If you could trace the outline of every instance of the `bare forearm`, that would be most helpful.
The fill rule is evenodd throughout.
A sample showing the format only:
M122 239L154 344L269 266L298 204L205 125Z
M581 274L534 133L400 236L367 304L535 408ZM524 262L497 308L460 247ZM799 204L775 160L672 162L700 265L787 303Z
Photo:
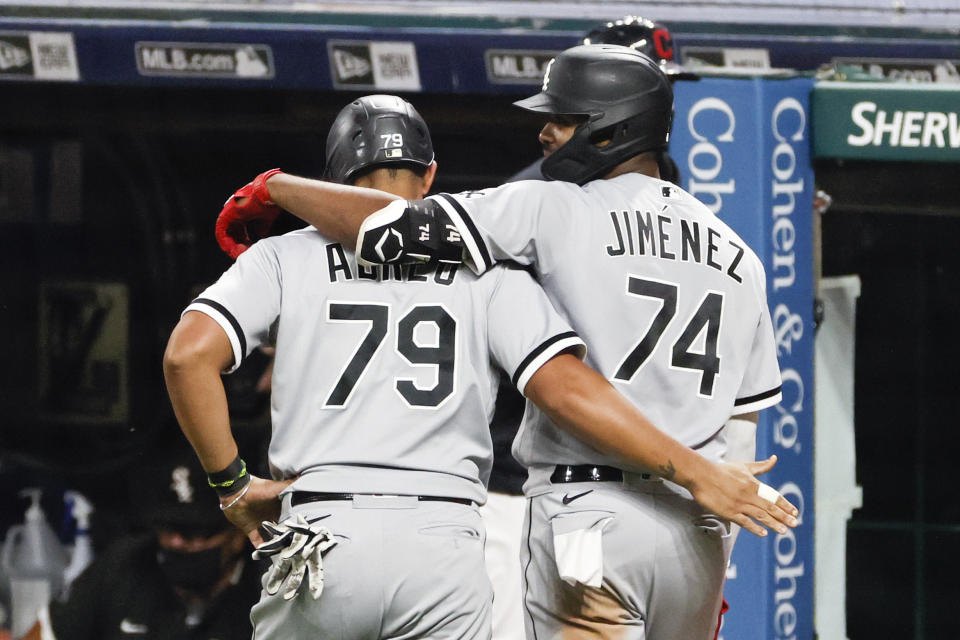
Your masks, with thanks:
M770 470L776 462L775 456L760 462L732 463L713 463L659 430L605 379L571 355L565 354L554 358L542 366L529 381L524 393L559 425L606 454L619 458L629 465L642 466L687 488L697 502L709 511L732 521L757 535L766 535L768 526L781 533L797 525L799 510L781 495L773 502L759 493L760 485L755 476Z
M280 173L266 181L271 200L279 206L317 228L323 235L339 242L350 249L354 248L361 223L370 214L382 208L399 197L378 190L331 183Z
M232 353L225 337L211 319L197 312L188 312L174 330L166 349L163 366L168 395L182 431L193 446L204 469L212 473L227 467L237 455L237 447L230 429L228 408L225 390L219 372L232 361Z
M173 408L183 433L193 446L205 470L209 472L218 471L228 466L238 454L237 447L231 433L225 391L217 371L211 378L209 371L165 367L166 383Z
M560 426L605 454L620 458L626 465L642 467L684 486L689 486L709 467L709 463L696 453L657 428L604 378L593 370L577 362L575 367L561 359L574 357L564 354L543 366L527 388L528 396ZM537 379L544 372L549 378Z

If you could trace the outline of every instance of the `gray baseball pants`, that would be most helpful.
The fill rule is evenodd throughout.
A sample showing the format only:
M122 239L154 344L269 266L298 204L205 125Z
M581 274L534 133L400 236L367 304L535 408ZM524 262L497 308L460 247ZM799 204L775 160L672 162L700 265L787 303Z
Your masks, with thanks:
M315 502L289 508L290 498L285 499L283 517L298 513L329 528L339 543L323 555L324 589L318 601L311 599L304 584L294 599L284 600L281 592L271 597L262 591L260 600L251 611L255 640L323 639L328 640L411 640L429 638L433 640L490 640L492 589L484 567L484 530L477 507L447 502L418 502L416 497L359 496L351 500Z

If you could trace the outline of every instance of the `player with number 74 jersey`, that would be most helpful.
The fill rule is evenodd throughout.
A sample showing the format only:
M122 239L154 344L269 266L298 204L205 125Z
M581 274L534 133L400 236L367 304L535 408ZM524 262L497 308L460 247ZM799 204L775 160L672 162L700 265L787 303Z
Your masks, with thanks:
M669 81L655 62L626 46L584 45L564 51L547 68L541 93L516 104L545 116L539 138L546 155L541 171L551 182L519 181L488 190L389 203L369 192L342 190L280 174L263 181L271 199L346 244L356 237L357 257L365 265L435 258L456 261L462 254L478 274L509 260L531 268L553 305L589 345L588 361L660 429L646 430L636 447L626 444L640 432L615 420L598 429L569 431L571 421L553 411L549 417L529 403L513 451L530 473L523 490L529 499L522 550L527 637L557 638L580 632L602 638L714 638L726 568L735 535L731 521L764 536L763 523L781 533L798 524L799 511L767 484L752 485L756 500L738 510L704 493L700 482L687 480L667 449L709 461L706 485L726 486L723 471L744 457L728 457L734 422L755 425L758 411L780 402L780 376L761 263L740 237L691 195L659 178L657 155L668 140L674 101ZM574 396L583 391L566 384L565 393ZM772 457L759 465L769 471L776 459Z
M590 337L587 362L615 384L654 423L680 441L710 457L721 458L720 429L731 415L750 413L779 402L781 384L765 290L763 263L739 236L691 195L664 181L635 173L594 181L583 187L565 183L525 183L519 188L512 184L484 192L436 196L432 199L467 230L464 243L473 266L482 272L501 259L533 266L550 300L571 322L578 335ZM549 476L557 464L620 464L554 425L534 407L530 407L514 452L530 471L526 493L549 486Z

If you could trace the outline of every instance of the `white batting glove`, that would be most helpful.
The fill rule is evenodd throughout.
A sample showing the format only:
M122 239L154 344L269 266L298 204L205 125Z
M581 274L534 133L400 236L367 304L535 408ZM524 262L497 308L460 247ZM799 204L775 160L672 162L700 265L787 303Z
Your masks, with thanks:
M279 524L264 522L263 527L271 534L271 538L257 547L253 554L254 559L270 558L273 564L265 585L265 591L271 596L279 592L282 585L286 583L282 598L289 600L295 596L306 574L308 591L313 599L318 600L323 590L323 576L322 555L338 543L328 528L308 523L300 513L295 518Z

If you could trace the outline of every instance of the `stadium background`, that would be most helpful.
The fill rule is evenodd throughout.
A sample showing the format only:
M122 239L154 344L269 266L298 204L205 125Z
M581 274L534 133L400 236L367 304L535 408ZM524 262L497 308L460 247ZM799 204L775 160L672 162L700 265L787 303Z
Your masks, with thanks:
M406 2L353 4L104 2L0 2L0 324L0 535L21 519L26 505L17 490L42 485L51 522L63 517L62 490L77 489L96 502L95 542L125 525L126 498L115 483L172 424L158 365L166 337L193 288L216 277L228 264L213 240L212 221L226 196L257 172L275 165L302 175L319 175L326 128L343 103L355 95L381 91L407 94L430 123L441 168L435 190L452 191L495 185L536 157L535 123L518 112L506 120L510 102L534 88L542 62L599 21L634 12L669 24L678 51L708 75L778 77L782 68L817 77L817 84L840 80L877 93L892 83L935 105L945 94L960 104L960 11L952 0L803 2L669 3ZM920 159L894 149L888 157L825 152L812 161L817 186L833 198L828 211L814 217L815 267L824 277L858 274L861 288L856 308L854 401L856 480L864 495L847 526L847 637L950 638L960 565L960 505L951 490L958 482L955 363L960 360L954 326L960 307L955 291L960 268L955 248L960 227L960 147L948 137L941 157ZM265 404L248 393L255 375L234 380L236 429L255 431L263 425ZM385 43L394 60L408 60L413 42L416 75L362 68L369 42ZM222 63L223 52L247 62L246 72ZM338 47L347 66L331 64Z

